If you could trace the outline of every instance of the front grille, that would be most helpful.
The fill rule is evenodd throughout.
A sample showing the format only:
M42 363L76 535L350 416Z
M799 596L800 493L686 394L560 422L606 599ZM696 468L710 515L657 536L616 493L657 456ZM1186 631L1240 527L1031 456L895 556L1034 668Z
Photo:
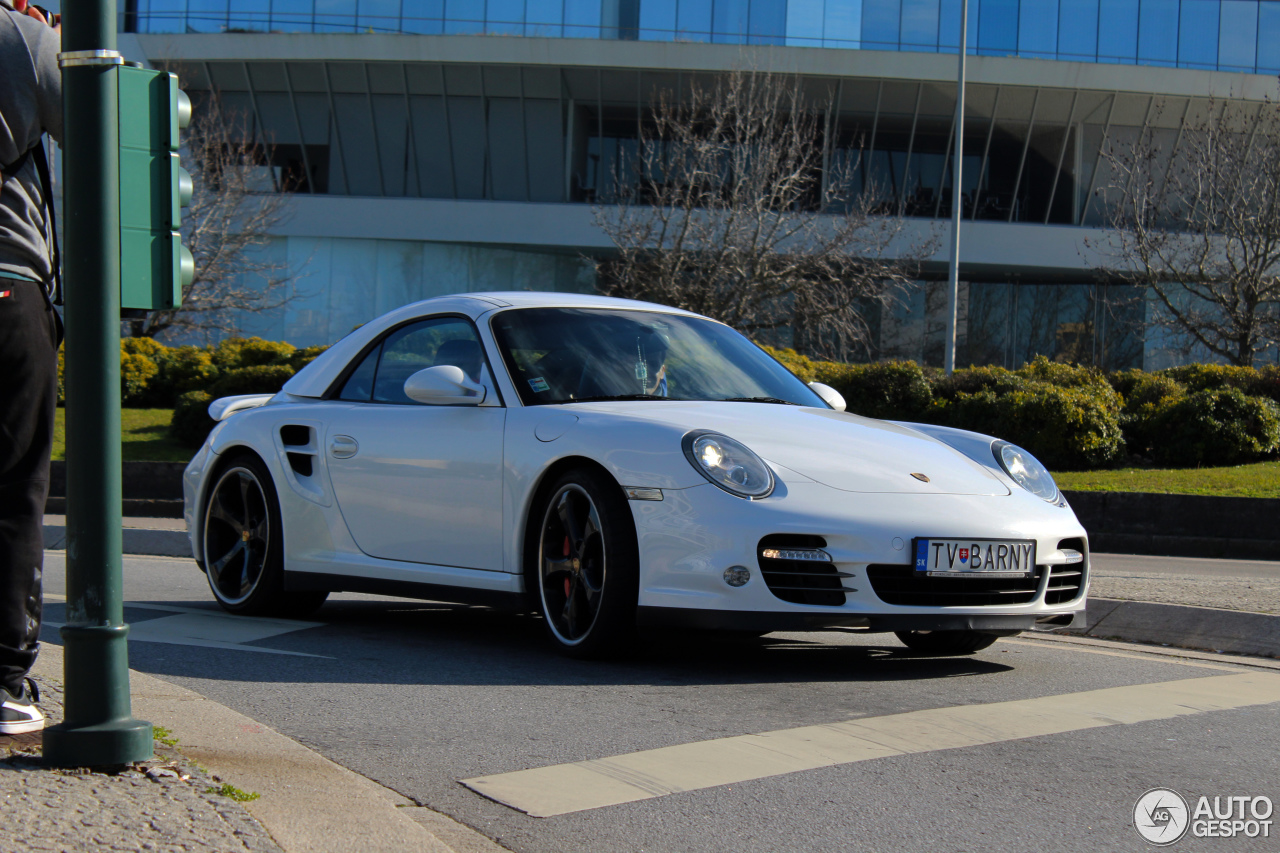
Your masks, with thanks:
M1087 570L1087 554L1083 562L1074 564L1052 566L1046 590L1045 604L1050 605L1066 603L1078 598L1084 586ZM1074 550L1086 555L1086 548L1082 539L1076 538L1060 541L1057 548Z
M952 578L918 576L913 566L872 564L867 566L867 576L876 595L886 604L913 606L979 606L1025 604L1035 600L1046 566L1037 566L1033 576L1024 578L994 577L988 578L971 576Z
M815 551L827 545L821 536L772 534L761 539L758 545L757 554L760 570L770 591L781 600L804 605L840 606L846 603L846 592L857 591L844 586L843 581L853 575L838 571L833 563L816 560L766 557L764 551Z

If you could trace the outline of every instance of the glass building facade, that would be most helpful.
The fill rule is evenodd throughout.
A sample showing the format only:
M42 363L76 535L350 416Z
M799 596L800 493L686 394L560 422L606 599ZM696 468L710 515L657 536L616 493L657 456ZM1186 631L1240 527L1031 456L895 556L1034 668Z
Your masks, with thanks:
M123 29L140 33L269 32L473 34L695 42L955 53L959 43L960 0L125 0ZM1280 0L970 0L968 45L974 54L1280 74Z

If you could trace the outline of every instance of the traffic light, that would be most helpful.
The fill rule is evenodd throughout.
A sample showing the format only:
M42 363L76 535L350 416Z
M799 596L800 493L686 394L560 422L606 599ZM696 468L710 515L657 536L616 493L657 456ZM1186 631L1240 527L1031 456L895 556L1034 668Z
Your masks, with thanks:
M190 123L191 105L174 74L124 65L117 66L119 101L120 252L121 308L128 309L163 310L180 306L183 288L194 278L194 260L189 250L180 243L181 209L191 203L192 177L179 165L179 131Z

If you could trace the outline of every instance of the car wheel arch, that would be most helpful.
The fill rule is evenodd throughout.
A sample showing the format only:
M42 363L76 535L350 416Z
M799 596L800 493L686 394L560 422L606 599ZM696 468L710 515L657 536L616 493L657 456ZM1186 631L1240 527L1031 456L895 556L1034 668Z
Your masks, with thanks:
M608 468L597 461L588 457L575 455L563 457L554 461L543 470L528 493L529 497L521 513L520 520L522 530L519 540L521 544L520 559L520 568L522 576L528 568L527 563L531 548L537 544L533 541L538 531L538 523L533 520L534 513L546 498L549 488L567 471L577 468L589 468L606 477L618 487L620 494L623 488L616 477Z
M279 485L276 481L275 474L268 460L254 448L246 444L235 443L228 445L220 450L214 463L204 475L194 520L196 528L196 541L201 541L204 534L203 525L204 512L211 491L216 485L220 476L240 454L249 454L257 458L272 476L272 483L279 494ZM196 561L203 571L203 554L196 554Z

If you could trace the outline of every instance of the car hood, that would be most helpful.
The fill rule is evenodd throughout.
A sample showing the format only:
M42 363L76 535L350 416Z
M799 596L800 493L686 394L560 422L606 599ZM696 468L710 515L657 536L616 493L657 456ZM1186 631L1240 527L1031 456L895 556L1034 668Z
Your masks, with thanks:
M777 404L668 401L640 401L632 402L578 404L566 407L582 415L610 413L659 422L684 430L704 429L719 432L742 442L776 468L789 469L803 477L842 491L876 493L1010 495L1009 489L987 469L942 442L900 425L830 410Z

